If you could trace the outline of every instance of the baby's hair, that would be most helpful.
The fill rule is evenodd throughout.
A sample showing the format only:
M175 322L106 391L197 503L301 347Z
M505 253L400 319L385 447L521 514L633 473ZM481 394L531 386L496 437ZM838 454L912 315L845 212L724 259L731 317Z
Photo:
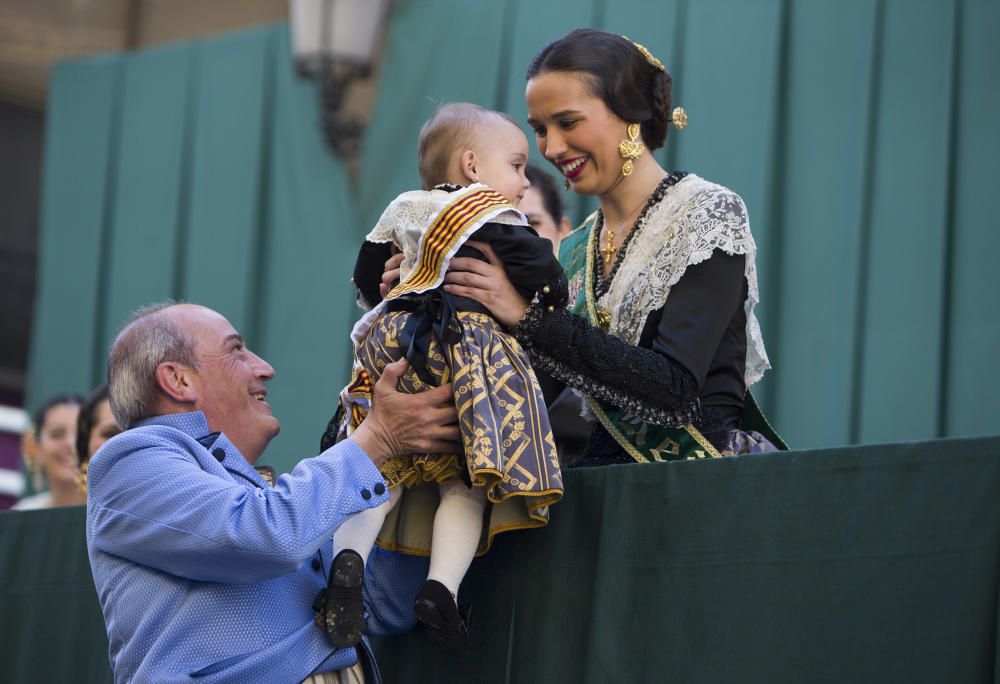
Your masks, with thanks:
M447 182L448 167L456 150L469 147L481 126L493 119L498 118L517 126L516 121L505 113L487 109L471 103L453 103L440 106L422 128L419 135L418 149L419 169L423 190L429 190L439 184Z

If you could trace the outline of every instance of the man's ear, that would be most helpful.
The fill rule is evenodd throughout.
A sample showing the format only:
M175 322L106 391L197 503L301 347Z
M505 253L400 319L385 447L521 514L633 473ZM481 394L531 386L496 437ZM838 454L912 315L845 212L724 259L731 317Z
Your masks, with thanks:
M572 225L569 218L564 215L559 222L558 227L558 235L563 236L568 235L572 230Z
M460 168L463 175L470 183L480 182L477 171L477 160L475 152L471 149L467 149L460 155Z
M158 365L155 374L157 384L163 393L171 400L182 403L194 403L197 399L197 393L193 385L191 375L191 368L181 363L168 361Z

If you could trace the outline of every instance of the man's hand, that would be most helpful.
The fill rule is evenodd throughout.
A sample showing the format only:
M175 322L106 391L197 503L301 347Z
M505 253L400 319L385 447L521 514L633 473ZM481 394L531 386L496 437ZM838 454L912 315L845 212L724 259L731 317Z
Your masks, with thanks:
M388 458L418 453L461 453L462 449L455 407L450 384L416 394L405 394L396 390L397 382L407 368L406 359L387 365L375 386L372 410L350 437L369 455L376 466L381 466Z

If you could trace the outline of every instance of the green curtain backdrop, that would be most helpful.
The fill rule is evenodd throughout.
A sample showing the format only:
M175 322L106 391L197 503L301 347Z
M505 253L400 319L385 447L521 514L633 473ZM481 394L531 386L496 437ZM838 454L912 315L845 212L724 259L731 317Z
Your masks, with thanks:
M83 391L103 379L106 349L115 330L133 308L170 296L201 302L222 310L279 372L269 397L284 427L267 459L282 470L313 451L348 371L348 329L357 315L347 281L357 242L394 195L417 186L416 135L422 122L442 102L469 100L525 118L523 76L531 56L547 42L578 26L606 27L647 45L673 72L676 103L687 108L692 122L657 155L670 167L689 170L733 188L746 199L759 248L762 326L775 368L756 393L788 442L800 448L1000 432L995 388L1000 382L1000 271L991 264L1000 250L1000 232L988 197L1000 178L1000 133L993 120L1000 105L1000 5L990 0L700 0L555 2L407 0L394 8L373 118L366 136L357 188L321 141L315 88L293 76L286 28L281 26L140 52L60 64L52 74L45 170L40 277L29 379L29 406L64 388ZM595 203L570 196L570 212L578 221Z
M68 62L57 67L52 74L43 209L40 283L30 371L32 406L63 387L82 391L104 380L107 350L116 331L134 308L168 298L199 302L222 311L247 338L251 347L276 367L278 379L269 386L269 400L282 422L283 432L273 443L267 460L283 470L316 451L322 429L333 411L350 359L348 333L356 314L348 280L360 229L354 201L340 163L326 151L317 124L315 91L293 75L286 28L279 26L132 54Z
M375 644L386 683L394 684L500 684L633 682L637 683L824 682L996 682L1000 551L1000 437L795 452L715 460L571 470L565 474L566 494L546 528L498 537L491 553L475 561L463 588L463 599L472 603L471 646L468 656L442 657L419 630ZM110 682L105 633L86 558L83 507L43 511L0 513L0 598L6 614L0 624L0 653L6 682Z

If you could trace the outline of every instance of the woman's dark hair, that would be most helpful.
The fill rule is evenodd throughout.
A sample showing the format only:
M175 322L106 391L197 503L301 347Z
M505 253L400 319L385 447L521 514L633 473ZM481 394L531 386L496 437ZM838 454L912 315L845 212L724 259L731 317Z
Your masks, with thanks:
M563 210L562 199L553 176L530 163L525 167L525 173L533 188L537 189L541 196L544 208L557 226L563 217Z
M81 396L75 393L63 393L50 398L39 407L33 416L36 436L40 439L49 411L54 407L65 404L75 405L79 406L82 402Z
M97 423L97 407L104 401L109 400L109 388L107 384L102 384L95 388L86 398L81 406L77 422L76 443L78 460L81 465L89 459L88 451L90 436Z
M652 65L633 43L620 35L594 29L577 29L545 46L533 59L527 70L528 81L541 73L553 71L574 71L586 74L594 95L600 98L613 113L625 122L640 124L642 138L647 147L654 149L661 147L666 140L671 113L672 99L671 92L672 82L670 74Z

